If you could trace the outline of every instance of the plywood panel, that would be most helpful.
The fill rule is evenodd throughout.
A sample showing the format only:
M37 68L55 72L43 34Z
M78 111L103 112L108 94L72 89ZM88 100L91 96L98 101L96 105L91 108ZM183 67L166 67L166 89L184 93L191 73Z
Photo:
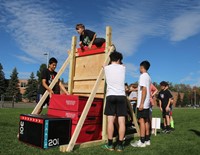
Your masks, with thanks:
M75 93L80 92L80 93L84 92L87 93L91 93L91 91L96 81L97 80L91 80L89 81L74 81L74 87L73 92ZM99 87L98 88L97 93L101 93L103 94L104 92L104 88L105 82L106 81L102 80Z
M103 65L105 58L105 53L100 53L102 54L90 55L82 57L76 57L75 75L74 79L91 79L88 77L97 77Z

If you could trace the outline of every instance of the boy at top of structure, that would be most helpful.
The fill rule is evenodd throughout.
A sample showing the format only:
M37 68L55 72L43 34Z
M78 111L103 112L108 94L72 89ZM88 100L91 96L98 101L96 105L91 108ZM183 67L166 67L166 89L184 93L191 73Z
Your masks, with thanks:
M164 81L163 80L160 84L161 88L161 92L160 90L158 97L159 101L160 109L162 113L164 121L164 127L163 132L165 133L169 133L171 132L170 123L170 108L171 100L173 97L171 93L168 88L169 88L168 85L168 83Z
M82 24L77 24L76 26L76 30L80 36L80 40L79 44L82 50L83 48L84 50L84 46L88 46L89 49L91 49L92 45L97 45L95 46L100 47L104 44L102 43L105 43L105 39L103 38L97 38L97 34L94 32L90 30L84 28L86 27Z
M137 111L137 115L140 126L140 140L135 142L135 143L130 144L134 147L145 147L150 145L150 134L149 117L150 99L151 94L150 91L151 79L147 71L150 67L150 63L147 61L143 61L140 65L140 72L141 74L138 83L138 94Z
M66 94L68 94L67 90L65 88L60 80L58 80L58 81L55 85L53 89L52 89L49 87L53 80L57 74L57 72L55 72L55 71L58 61L53 57L49 59L49 63L48 68L46 68L42 71L41 76L42 81L41 82L38 95L38 101L40 100L42 96L45 93L46 89L49 93L49 95L38 112L37 114L40 114L42 111L44 105L45 107L46 103L48 107L49 101L49 97L50 97L53 95L51 94L60 94L60 90L61 90Z
M105 74L107 86L106 97L106 105L104 114L107 116L108 122L107 128L108 138L108 143L102 147L110 151L114 151L113 138L114 130L114 126L115 120L117 120L119 125L118 131L119 135L119 139L118 143L116 147L116 151L123 151L123 142L125 134L125 118L127 115L127 103L126 105L127 100L125 92L125 86L124 88L125 78L125 67L126 66L122 65L122 61L123 57L121 53L115 51L110 54L110 56L111 64L104 67Z

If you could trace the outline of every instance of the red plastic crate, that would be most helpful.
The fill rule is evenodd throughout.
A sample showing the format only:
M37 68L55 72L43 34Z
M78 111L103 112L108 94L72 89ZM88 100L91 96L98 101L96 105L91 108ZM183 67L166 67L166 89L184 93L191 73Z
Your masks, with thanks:
M72 124L77 124L80 118L81 114L80 112L76 112L68 111L58 110L49 108L47 114L51 116L55 116L65 118L71 118L72 120ZM102 122L102 117L100 116L87 116L85 121L84 124L101 124Z
M83 125L82 129L81 130L77 140L76 143L81 143L91 141L98 140L102 139L102 125ZM73 124L72 127L72 136L74 132L74 131L76 127L77 126Z
M60 95L54 94L51 98L49 107L50 109L54 109L66 111L81 112L82 112L86 104L88 97L84 97L75 95ZM103 99L101 99L95 98L93 102L89 111L88 116L102 116L103 106Z

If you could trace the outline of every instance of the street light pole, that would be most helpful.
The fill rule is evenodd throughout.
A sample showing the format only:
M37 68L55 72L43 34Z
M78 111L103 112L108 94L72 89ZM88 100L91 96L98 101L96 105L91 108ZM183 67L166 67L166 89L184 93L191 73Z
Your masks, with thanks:
M196 94L196 90L194 90L194 104L196 108L196 100L197 102Z
M44 53L44 54L46 57L46 65L48 69L48 65L49 57L50 53L48 52Z

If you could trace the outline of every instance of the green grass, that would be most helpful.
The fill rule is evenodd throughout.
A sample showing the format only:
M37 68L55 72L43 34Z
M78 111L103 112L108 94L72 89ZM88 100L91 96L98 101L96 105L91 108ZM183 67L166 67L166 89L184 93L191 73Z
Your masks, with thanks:
M91 148L77 149L71 153L66 154L73 155L109 155L113 154L134 155L168 155L191 154L196 155L200 154L200 122L199 118L200 114L200 109L175 109L174 112L175 126L176 130L172 133L168 135L163 134L159 134L155 137L156 136L152 136L151 142L153 144L149 147L143 148L134 148L129 145L125 148L124 152L120 153L114 152L110 152L101 149L101 146L93 147ZM50 155L65 154L60 152L58 147L52 149L44 150L32 147L23 143L19 142L16 136L18 131L19 116L21 113L26 114L30 113L32 109L0 109L0 154L3 155L44 155ZM160 112L156 108L152 116L161 117Z

